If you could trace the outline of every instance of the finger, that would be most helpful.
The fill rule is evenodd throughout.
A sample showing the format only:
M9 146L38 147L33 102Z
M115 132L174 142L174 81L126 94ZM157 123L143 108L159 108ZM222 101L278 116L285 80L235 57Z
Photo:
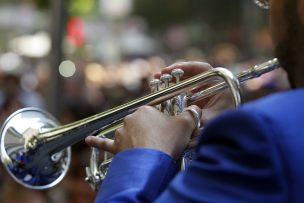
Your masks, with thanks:
M193 62L183 62L177 63L165 68L161 71L161 74L169 74L171 73L173 69L181 69L185 72L183 77L187 78L209 70L213 68L212 67L210 64L202 62L195 62L191 61Z
M158 72L154 74L154 78L156 79L160 79L160 77L162 73L160 72Z
M183 120L184 119L193 130L194 131L196 131L200 126L201 119L202 115L202 109L195 105L192 105L188 107L180 114L180 116Z
M106 138L101 138L94 136L88 136L85 140L85 141L89 146L99 148L97 149L103 150L109 152L113 154L115 154L115 149L114 140L113 140Z

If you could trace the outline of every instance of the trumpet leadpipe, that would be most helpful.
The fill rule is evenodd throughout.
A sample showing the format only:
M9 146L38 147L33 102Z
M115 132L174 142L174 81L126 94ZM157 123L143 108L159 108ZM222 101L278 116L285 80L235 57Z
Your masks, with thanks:
M242 83L248 80L259 77L264 74L272 71L281 67L277 58L273 59L259 65L256 65L250 69L243 71L236 75L240 83ZM224 82L220 82L218 83L217 83L212 86L191 95L187 98L188 103L191 104L197 101L207 98L216 94L228 88L227 84Z

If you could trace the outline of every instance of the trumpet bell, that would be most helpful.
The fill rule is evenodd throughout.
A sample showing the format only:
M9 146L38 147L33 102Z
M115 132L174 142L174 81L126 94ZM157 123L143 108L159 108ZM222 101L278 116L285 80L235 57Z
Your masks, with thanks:
M26 108L18 111L11 115L5 122L1 130L0 141L1 159L6 169L15 181L28 188L33 189L45 189L53 186L60 182L67 172L71 159L71 151L70 147L54 154L49 154L45 146L39 143L30 143L39 140L39 136L40 134L58 126L59 124L57 120L47 112L34 108ZM35 144L35 147L29 148L31 144Z

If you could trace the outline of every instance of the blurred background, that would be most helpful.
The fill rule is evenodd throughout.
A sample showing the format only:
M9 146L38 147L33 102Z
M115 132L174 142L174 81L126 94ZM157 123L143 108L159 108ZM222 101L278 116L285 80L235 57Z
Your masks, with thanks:
M167 66L178 61L206 61L215 67L219 66L228 68L235 73L272 58L273 48L268 28L268 12L254 5L253 0L102 0L0 0L0 120L1 124L14 111L23 107L39 107L52 113L63 124L84 118L139 97L150 93L148 83L154 73ZM45 191L34 191L25 189L13 182L1 165L0 174L0 202L9 203L44 203L48 202L64 203L93 202L95 195L84 180L89 150L83 142L73 146L73 160L68 174L60 184L53 188ZM278 70L246 83L244 87L244 100L249 101L274 92L289 88L283 72Z

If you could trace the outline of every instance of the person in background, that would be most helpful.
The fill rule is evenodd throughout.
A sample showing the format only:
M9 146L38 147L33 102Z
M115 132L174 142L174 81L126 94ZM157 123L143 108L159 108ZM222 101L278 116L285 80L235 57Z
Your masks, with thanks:
M91 137L87 137L86 142L90 145L116 154L95 202L243 202L303 202L304 196L303 190L304 186L304 130L303 126L304 116L304 78L304 11L304 0L255 0L260 5L265 6L269 4L270 12L270 24L275 52L282 66L286 70L292 89L266 97L251 103L243 105L237 110L227 111L208 123L200 134L200 138L196 146L197 157L185 171L177 174L176 159L181 156L192 134L197 128L196 121L200 112L200 107L191 106L179 116L171 117L163 114L152 107L145 106L125 118L123 127L116 131L116 135L114 140ZM162 72L166 72L176 68L183 68L188 76L193 75L211 68L207 64L195 62L189 62L171 66Z

